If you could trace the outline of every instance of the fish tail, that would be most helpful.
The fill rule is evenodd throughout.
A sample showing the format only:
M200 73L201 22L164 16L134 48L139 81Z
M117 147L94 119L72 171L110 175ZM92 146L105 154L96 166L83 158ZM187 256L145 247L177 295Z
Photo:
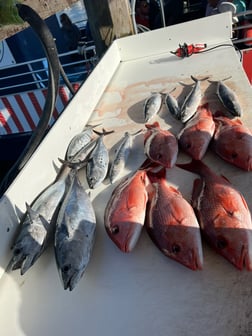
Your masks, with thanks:
M206 175L209 170L209 168L202 162L204 161L192 159L191 162L183 164L184 163L180 164L177 163L176 166L180 168L196 174L201 175Z
M147 129L153 129L161 127L160 126L159 122L157 121L156 121L151 124L146 123L145 126Z
M152 161L151 159L147 158L146 159L141 165L138 169L139 170L150 170L156 167L160 166L160 164Z
M101 123L94 125L87 124L86 127L89 127L93 129L96 127L101 125Z
M207 80L209 79L209 76L205 77L201 79L198 79L192 75L191 74L191 79L195 82Z
M151 182L152 183L154 183L162 179L166 179L166 169L165 167L161 167L158 171L148 170L147 171L147 175Z
M137 131L130 135L135 136L144 132L144 130L142 129L140 129Z
M114 130L108 131L106 131L103 127L102 132L97 131L93 129L93 132L96 134L100 136L104 136L109 134L114 133Z

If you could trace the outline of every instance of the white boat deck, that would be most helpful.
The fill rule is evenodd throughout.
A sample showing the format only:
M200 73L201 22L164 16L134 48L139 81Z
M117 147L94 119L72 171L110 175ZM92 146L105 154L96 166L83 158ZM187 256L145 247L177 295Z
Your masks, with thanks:
M97 216L97 237L92 257L84 276L72 292L64 291L58 275L53 248L49 248L23 277L18 272L6 273L5 269L11 257L10 246L18 224L18 216L25 211L25 202L30 203L39 192L56 178L55 165L59 167L58 158L63 158L70 139L88 123L93 124L101 123L106 130L114 129L115 133L104 138L108 148L112 148L127 130L134 131L144 127L142 112L143 101L152 92L160 91L167 92L175 88L174 95L182 101L188 89L179 83L192 84L191 75L197 78L209 76L213 81L232 76L226 83L234 89L239 98L244 111L242 120L252 128L252 98L250 84L244 72L237 52L230 46L222 46L207 52L180 60L169 52L177 49L179 43L207 43L208 47L231 44L232 24L229 12L218 15L122 39L114 42L105 55L68 105L28 163L0 200L0 264L1 270L0 291L0 335L31 336L49 335L130 336L171 336L193 336L197 335L212 336L252 336L251 312L252 308L252 273L239 271L204 243L204 270L192 271L162 255L144 231L134 251L125 255L114 245L105 232L103 221L104 208L114 187L105 182L101 187L91 192L91 196ZM209 151L204 159L217 173L225 175L243 193L252 211L251 175L227 164ZM190 199L194 175L173 167L167 174L169 182L179 188L186 198ZM138 135L134 142L132 155L124 175L136 169L144 159L143 148L143 135ZM216 97L214 84L204 81L201 88L204 93L203 102L208 102L214 110L222 108ZM162 126L168 128L176 134L183 126L171 117L164 107L161 114L151 121L158 120ZM180 152L179 161L187 161L191 159ZM85 185L84 174L82 180Z

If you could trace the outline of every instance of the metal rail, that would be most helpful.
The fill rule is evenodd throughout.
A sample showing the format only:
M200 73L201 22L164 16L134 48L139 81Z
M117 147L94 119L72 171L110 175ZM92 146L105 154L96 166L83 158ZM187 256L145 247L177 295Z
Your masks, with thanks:
M48 66L46 58L40 58L34 60L10 65L0 69L0 97L8 94L13 94L30 91L33 86L34 89L47 88L48 78ZM78 81L81 82L87 78L98 62L98 59L94 45L83 45L80 50L72 51L60 54L59 57L63 68L68 78L71 83ZM6 72L10 72L11 73L6 75ZM61 79L63 84L62 77Z

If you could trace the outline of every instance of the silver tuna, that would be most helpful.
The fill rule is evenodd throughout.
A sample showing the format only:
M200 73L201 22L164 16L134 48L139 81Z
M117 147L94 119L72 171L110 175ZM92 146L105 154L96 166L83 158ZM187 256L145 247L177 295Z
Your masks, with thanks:
M239 102L238 98L234 91L221 81L218 81L217 84L217 89L216 93L223 105L232 115L240 117L242 114L242 109Z
M147 122L152 118L160 111L163 101L163 94L161 93L153 93L152 95L145 100L144 107L143 112L144 110L144 122Z
M93 248L96 228L96 218L92 203L88 195L80 183L74 170L72 175L69 179L69 185L57 217L55 236L55 245L54 243L56 261L60 277L62 281L64 289L68 289L72 291L82 277L90 260Z
M202 97L201 85L201 81L207 79L207 78L200 80L197 79L192 76L191 77L195 82L195 84L193 88L187 96L184 101L181 107L180 116L182 118L180 118L183 123L187 122L196 112L198 107L200 104Z
M30 207L27 203L26 206L26 212L23 219L20 224L20 231L13 245L13 256L8 267L13 270L20 269L21 275L23 275L38 259L46 248L54 230L54 225L55 223L53 218L63 197L65 190L65 176L61 178L47 188L37 198Z

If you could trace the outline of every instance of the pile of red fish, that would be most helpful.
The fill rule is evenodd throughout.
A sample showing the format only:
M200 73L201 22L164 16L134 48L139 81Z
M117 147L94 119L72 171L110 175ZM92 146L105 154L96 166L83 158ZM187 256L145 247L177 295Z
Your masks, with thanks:
M194 270L203 269L203 257L201 235L220 254L239 269L252 270L252 226L251 215L247 204L241 193L223 176L219 176L206 165L202 160L210 144L215 153L228 162L246 171L252 170L252 134L238 117L232 119L225 116L214 115L209 109L208 103L198 107L195 115L186 122L183 128L177 136L173 135L170 131L161 129L159 123L145 124L146 130L144 137L144 151L148 159L137 171L120 182L114 190L105 210L104 219L105 227L109 236L122 252L131 252L136 245L144 226L155 245L167 256ZM199 175L194 182L191 204L184 198L180 191L169 184L166 178L166 169L172 168L176 163L179 148L191 156L191 163L176 165L181 168Z

